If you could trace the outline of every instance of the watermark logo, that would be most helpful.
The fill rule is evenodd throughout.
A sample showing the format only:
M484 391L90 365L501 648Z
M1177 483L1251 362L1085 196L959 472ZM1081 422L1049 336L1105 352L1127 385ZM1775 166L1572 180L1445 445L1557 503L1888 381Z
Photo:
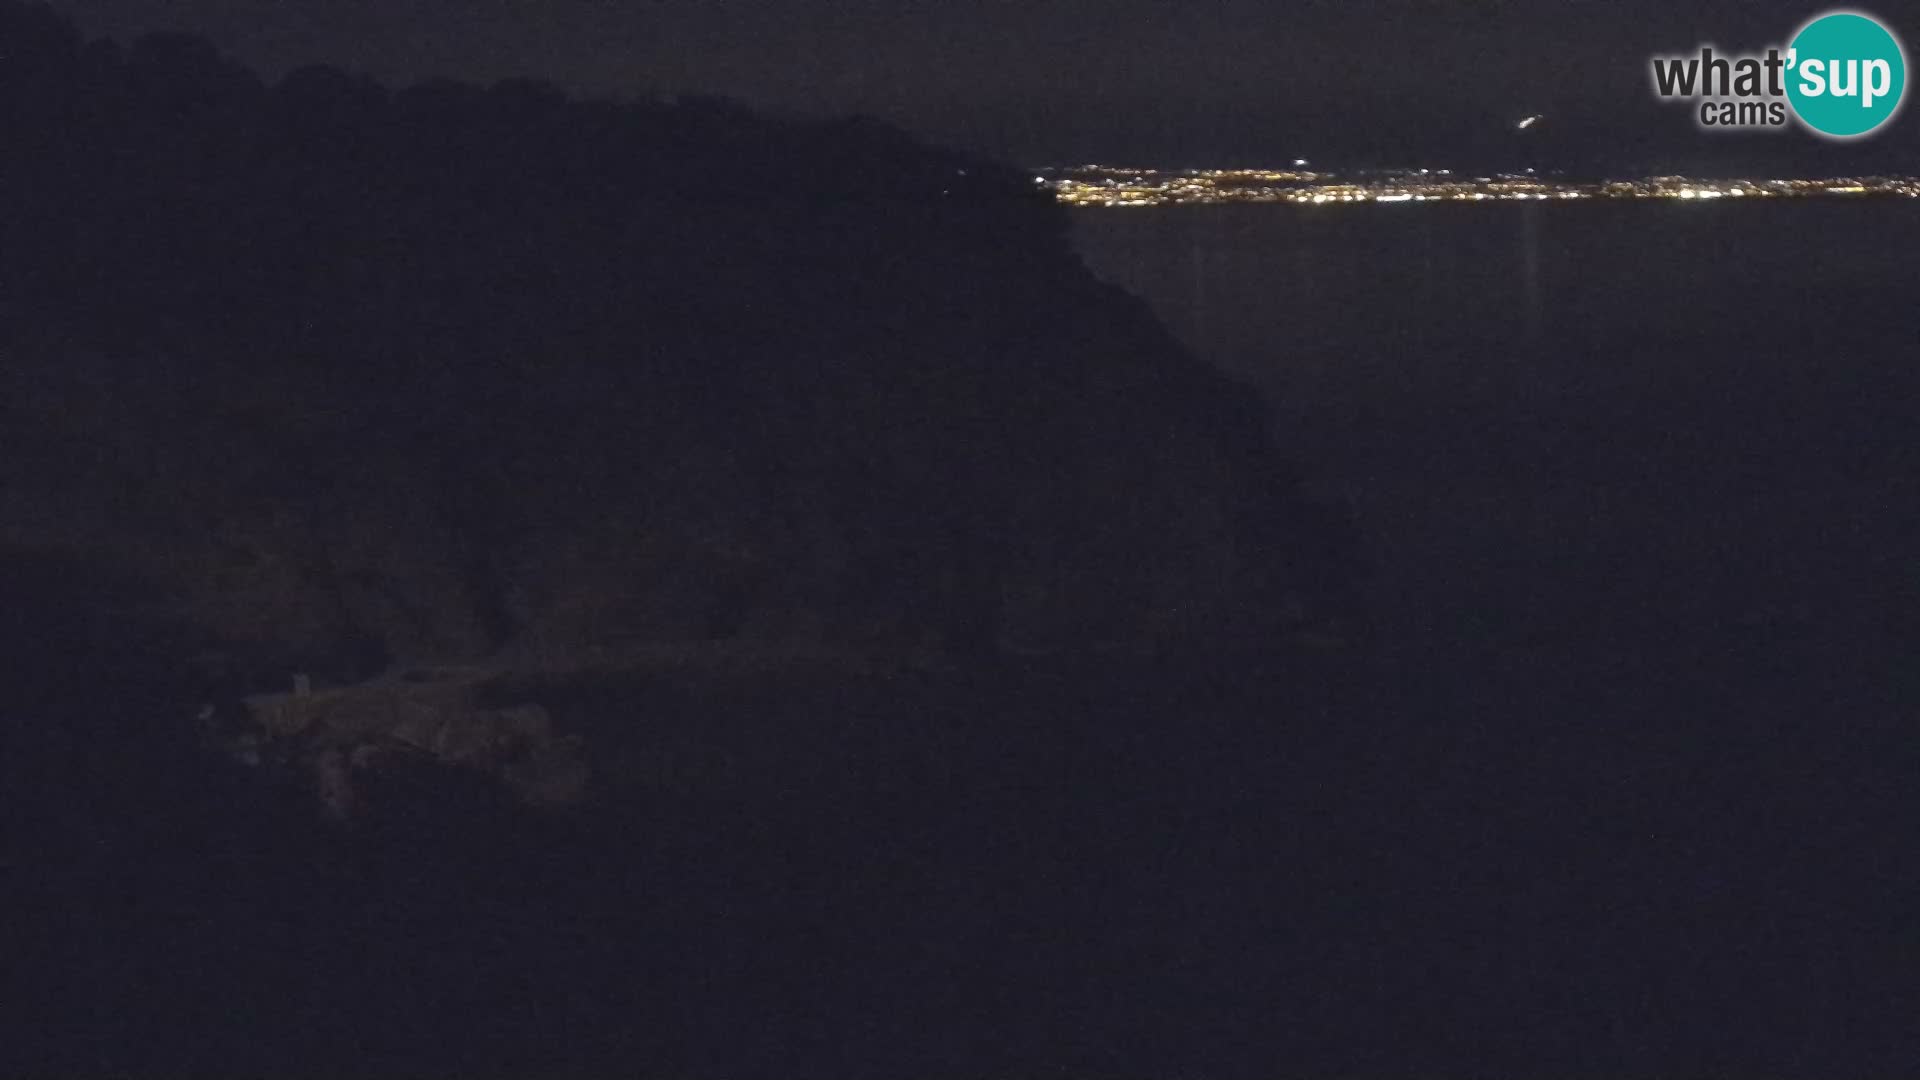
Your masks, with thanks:
M1832 139L1854 139L1879 131L1898 114L1905 98L1907 60L1900 40L1884 22L1857 11L1833 11L1812 19L1797 32L1786 47L1772 46L1762 52L1726 54L1704 45L1696 55L1653 57L1652 86L1658 98L1696 102L1695 119L1702 129L1785 128L1793 118L1813 134Z

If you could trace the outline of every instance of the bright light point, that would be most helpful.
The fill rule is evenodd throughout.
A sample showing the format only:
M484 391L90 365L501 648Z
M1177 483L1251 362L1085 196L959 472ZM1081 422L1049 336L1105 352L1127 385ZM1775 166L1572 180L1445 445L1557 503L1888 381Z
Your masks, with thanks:
M1294 159L1292 165L1296 168L1302 168L1309 165L1309 161L1305 159Z
M1543 120L1545 116L1536 114L1537 115L1531 115L1519 121L1516 126L1518 130L1526 130Z

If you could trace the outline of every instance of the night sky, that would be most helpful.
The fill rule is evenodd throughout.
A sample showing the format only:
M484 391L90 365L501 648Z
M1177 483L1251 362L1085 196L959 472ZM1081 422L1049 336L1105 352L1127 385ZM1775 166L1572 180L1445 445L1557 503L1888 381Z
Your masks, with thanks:
M1771 156L1836 162L1864 152L1832 147L1795 132L1709 137L1696 132L1683 107L1655 108L1648 89L1647 57L1710 43L1735 51L1781 43L1822 6L1777 0L1568 0L1564 2L1389 0L703 0L55 0L90 32L123 36L154 28L201 33L269 75L312 62L338 63L395 83L442 75L474 80L530 75L595 95L701 92L735 96L766 109L878 115L927 136L1036 164L1088 160L1176 164L1269 164L1294 156L1383 164L1441 164L1470 152L1525 157L1511 145L1511 122L1535 112L1554 118L1537 137L1573 142L1592 156L1653 164L1692 158ZM1871 143L1874 156L1919 144L1910 123ZM1867 5L1911 39L1917 29L1893 4Z

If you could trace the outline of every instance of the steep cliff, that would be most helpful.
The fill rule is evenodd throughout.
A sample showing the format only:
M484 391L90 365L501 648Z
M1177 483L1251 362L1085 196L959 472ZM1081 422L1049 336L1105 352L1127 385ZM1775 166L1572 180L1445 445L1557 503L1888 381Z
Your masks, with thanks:
M1337 601L1345 569L1272 453L1255 400L1178 349L1139 302L1093 279L1069 249L1064 216L1026 176L860 121L805 123L762 118L723 102L578 104L541 85L380 87L327 68L298 72L271 88L190 38L88 44L41 9L0 3L0 108L10 139L0 170L0 546L58 555L145 583L120 601L277 680L294 668L349 680L407 661L557 654L654 641L811 642L850 650L1048 650L1262 641Z

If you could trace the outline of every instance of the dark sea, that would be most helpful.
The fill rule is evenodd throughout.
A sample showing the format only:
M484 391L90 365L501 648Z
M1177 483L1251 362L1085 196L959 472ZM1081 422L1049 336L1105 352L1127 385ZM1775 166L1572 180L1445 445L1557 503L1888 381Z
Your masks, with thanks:
M1787 705L1843 723L1896 713L1918 720L1920 590L1920 201L1834 203L1291 207L1287 205L1078 212L1078 243L1096 273L1141 295L1194 351L1250 385L1271 404L1279 437L1313 479L1352 500L1375 558L1374 610L1405 675L1450 673L1463 707L1641 725ZM1577 703L1554 701L1576 685L1589 688Z
M1278 436L1316 484L1350 499L1369 549L1378 644L1339 718L1370 733L1375 773L1351 782L1400 801L1368 810L1402 840L1367 839L1376 913L1356 941L1398 926L1375 1001L1502 1001L1498 1010L1427 1011L1432 1042L1471 1062L1506 1030L1609 1070L1727 1065L1827 1072L1844 1059L1885 1067L1910 1051L1920 928L1920 367L1920 201L1195 208L1077 212L1078 245L1097 274L1145 297L1179 338L1269 402ZM1349 954L1338 970L1364 973L1368 961Z

